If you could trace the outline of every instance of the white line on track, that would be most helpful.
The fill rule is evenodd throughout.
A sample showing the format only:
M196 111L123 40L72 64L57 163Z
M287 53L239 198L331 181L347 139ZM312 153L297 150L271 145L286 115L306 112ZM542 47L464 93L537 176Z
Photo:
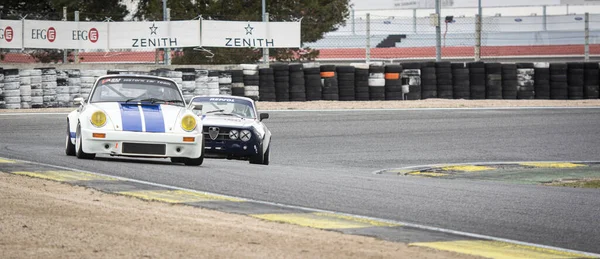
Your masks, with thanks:
M10 159L12 160L34 164L62 169L88 173L106 177L111 177L116 179L149 185L159 187L194 192L202 194L221 196L231 198L268 205L278 206L287 208L298 209L315 212L333 213L339 215L348 216L384 222L406 226L424 230L439 232L486 240L496 241L541 248L572 253L576 253L588 256L596 257L600 257L600 254L593 253L574 250L538 244L490 236L454 230L430 226L405 222L351 214L325 210L311 208L257 200L215 193L201 191L162 184L155 183L123 177L104 174L73 168L48 164L44 163L28 161L16 159Z

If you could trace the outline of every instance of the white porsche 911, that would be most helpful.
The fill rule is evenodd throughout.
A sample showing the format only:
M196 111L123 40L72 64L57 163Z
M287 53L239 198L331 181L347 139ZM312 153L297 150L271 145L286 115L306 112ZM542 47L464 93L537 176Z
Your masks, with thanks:
M101 77L97 80L87 100L80 98L74 100L81 105L67 116L66 146L65 150L66 154L82 159L93 159L98 154L108 154L114 156L123 156L157 158L170 158L172 162L188 165L202 165L204 158L204 141L201 120L192 112L194 105L186 106L181 90L174 81L166 78L152 76L122 75L111 75Z

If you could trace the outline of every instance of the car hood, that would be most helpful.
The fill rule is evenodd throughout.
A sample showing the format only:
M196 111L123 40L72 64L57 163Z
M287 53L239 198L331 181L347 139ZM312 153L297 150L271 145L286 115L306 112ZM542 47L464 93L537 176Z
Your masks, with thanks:
M90 106L104 111L112 122L115 127L115 130L127 131L150 132L172 132L175 124L181 114L185 109L184 107L164 104L147 104L107 102L108 103L92 103Z
M253 119L244 119L232 116L209 115L202 115L201 119L204 126L210 126L233 127L245 127L243 128L254 126L257 124L257 121Z

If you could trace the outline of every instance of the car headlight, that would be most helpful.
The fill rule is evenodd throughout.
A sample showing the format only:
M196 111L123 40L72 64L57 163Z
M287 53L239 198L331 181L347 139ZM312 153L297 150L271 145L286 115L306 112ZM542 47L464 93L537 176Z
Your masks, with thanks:
M90 118L90 122L96 127L101 127L105 125L107 120L106 118L106 114L104 112L100 111L97 111L93 113Z
M231 140L235 140L239 138L239 131L235 130L231 130L229 133L229 136Z
M193 116L189 115L186 115L182 118L181 123L181 127L186 131L192 131L196 128L197 122L196 124L196 120Z
M240 139L245 142L249 141L251 139L252 133L248 130L242 130L240 133Z

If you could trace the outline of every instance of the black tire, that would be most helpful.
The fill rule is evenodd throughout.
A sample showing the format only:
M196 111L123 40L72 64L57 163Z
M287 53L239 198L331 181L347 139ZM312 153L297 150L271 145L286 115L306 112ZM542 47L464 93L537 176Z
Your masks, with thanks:
M91 153L87 153L83 152L83 144L81 138L81 133L80 125L78 124L76 132L76 157L80 159L93 159L95 158L95 154Z
M259 150L259 154L258 154L254 156L249 159L249 163L252 164L268 165L270 161L270 144L269 146L263 155L262 149L263 151L263 147L262 144Z
M67 121L67 128L65 146L65 152L67 156L74 156L76 155L76 151L75 146L71 141L69 123L68 119Z
M198 166L202 165L204 158L204 154L205 140L203 137L202 142L202 149L200 157L196 158L182 158L183 162L186 166ZM171 160L173 163L173 158Z

